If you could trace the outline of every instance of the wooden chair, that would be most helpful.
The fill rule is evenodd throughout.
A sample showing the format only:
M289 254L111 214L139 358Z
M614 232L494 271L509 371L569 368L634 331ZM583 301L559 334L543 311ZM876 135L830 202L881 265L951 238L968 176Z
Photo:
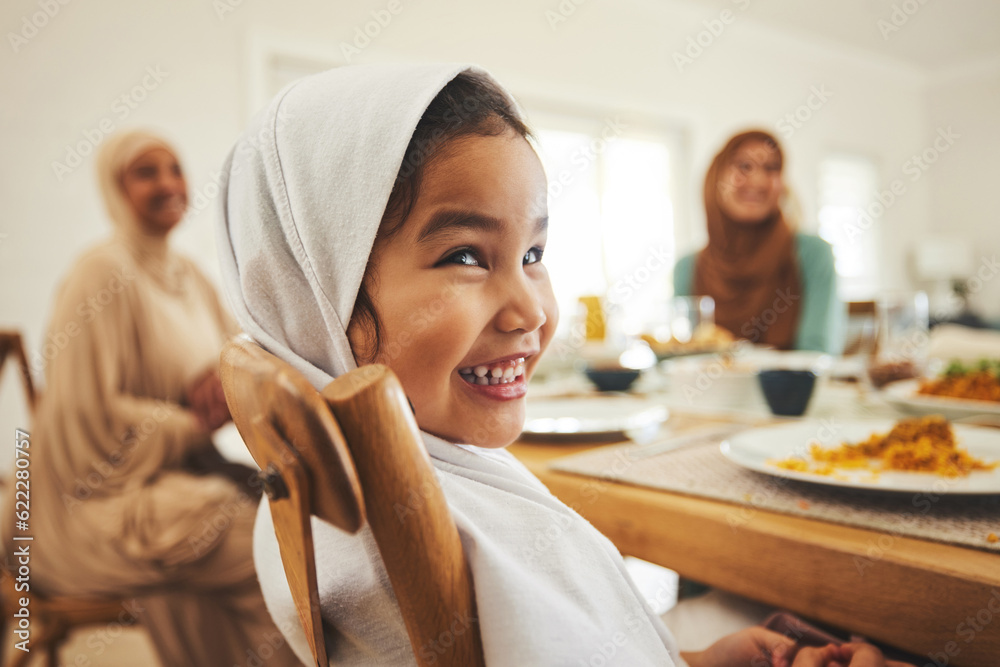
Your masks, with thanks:
M20 333L16 331L0 331L0 377L8 356L15 357L15 363L20 367L23 388L29 411L33 416L37 397L29 366L24 349L23 341Z
M876 301L853 301L847 303L848 317L848 339L845 343L844 355L864 354L873 355L877 353L878 347L878 333L877 310Z
M471 578L459 537L402 388L392 371L381 365L366 366L340 377L318 393L297 371L241 335L228 342L222 354L221 378L233 419L259 467L270 504L284 570L317 667L327 667L328 661L320 613L310 518L311 514L353 534L368 520L396 595L418 665L457 667L485 666L478 624L454 631L455 619L475 618L475 602Z
M0 637L6 638L14 635L7 627L7 622L15 618L13 614L19 609L18 599L27 595L30 599L31 631L29 646L33 653L46 655L49 667L57 667L59 647L73 630L89 625L119 622L126 610L125 600L43 596L33 589L28 593L16 591L15 572L17 564L10 559L12 542L7 539L5 546L8 555L0 569L0 609L3 615L0 619ZM25 395L30 415L33 420L38 397L33 383L20 332L0 330L0 374L8 357L13 357L20 368ZM14 656L9 667L18 667L26 663L32 654L14 649ZM11 522L13 512L9 511L0 521ZM4 532L7 538L13 533L10 526ZM2 659L3 639L0 639L0 659Z

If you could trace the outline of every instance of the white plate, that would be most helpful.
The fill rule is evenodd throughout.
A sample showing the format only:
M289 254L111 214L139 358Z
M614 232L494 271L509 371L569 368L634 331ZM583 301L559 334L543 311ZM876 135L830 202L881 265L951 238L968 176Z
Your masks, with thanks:
M907 380L892 383L885 387L882 392L884 400L902 411L912 414L940 414L950 419L956 419L979 415L1000 415L1000 402L964 399L940 396L917 394L920 380Z
M722 453L733 462L752 470L784 478L835 486L903 492L945 494L1000 494L1000 468L989 471L974 471L968 477L950 478L929 473L911 472L884 472L874 475L869 471L855 470L838 471L844 479L783 469L769 462L797 456L808 460L809 445L815 443L827 447L837 446L844 442L859 442L874 433L887 433L896 422L888 420L855 421L827 424L823 421L798 422L745 431L726 440L721 446ZM975 457L988 462L1000 460L1000 430L953 425L959 445Z
M639 398L626 396L598 396L555 399L528 400L527 405L527 416L523 432L527 436L561 437L630 436L636 433L658 429L668 416L668 411L663 405Z

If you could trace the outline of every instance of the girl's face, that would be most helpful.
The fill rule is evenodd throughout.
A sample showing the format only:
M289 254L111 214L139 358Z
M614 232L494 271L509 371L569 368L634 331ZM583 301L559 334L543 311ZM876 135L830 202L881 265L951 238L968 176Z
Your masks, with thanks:
M767 219L778 210L780 198L784 188L781 172L782 168L780 156L773 146L764 141L752 140L744 143L737 149L730 162L721 169L718 187L718 201L721 209L730 218L739 223L757 223Z
M187 204L187 191L186 182L177 159L171 152L163 148L155 148L142 154L127 167L122 177L122 185L126 198L130 203L144 231L150 235L159 236L166 235L183 217Z
M528 142L511 130L497 137L469 136L454 139L425 165L414 206L396 234L377 244L373 254L374 278L368 288L383 326L382 348L376 360L389 366L399 378L422 429L449 441L489 447L504 447L518 436L524 423L526 384L554 332L559 315L542 255L546 242L546 181L540 162ZM354 350L364 349L363 333L353 326L348 331Z

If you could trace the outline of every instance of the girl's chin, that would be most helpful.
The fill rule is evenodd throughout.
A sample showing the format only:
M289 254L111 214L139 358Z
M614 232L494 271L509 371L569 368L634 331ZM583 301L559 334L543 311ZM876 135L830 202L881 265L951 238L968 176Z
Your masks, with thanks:
M488 418L464 425L459 429L455 428L456 424L450 424L448 428L438 430L421 426L424 430L451 443L473 445L484 448L497 449L508 446L518 438L523 430L524 416L523 410L519 410L512 414L497 416L493 419Z
M428 429L422 429L435 436L453 444L470 445L488 449L501 449L513 443L521 433L519 428L513 436L491 437L492 433L481 439L477 439L475 434L467 436L463 436L451 434L438 433Z
M489 441L477 443L467 443L486 449L502 449L512 444L520 433L520 430L517 435L507 439L502 439L498 441Z
M514 442L522 432L523 421L517 424L498 424L491 427L474 427L462 441L462 444L469 444L485 448L497 449L505 447Z

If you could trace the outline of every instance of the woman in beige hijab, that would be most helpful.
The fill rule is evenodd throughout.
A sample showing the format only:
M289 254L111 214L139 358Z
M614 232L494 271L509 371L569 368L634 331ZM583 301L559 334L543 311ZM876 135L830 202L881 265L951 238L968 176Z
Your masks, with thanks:
M45 391L38 409L32 449L32 586L42 593L77 596L119 596L132 600L122 617L138 616L150 635L164 666L215 667L264 660L270 665L298 665L265 611L252 561L251 538L257 500L251 489L218 474L206 474L205 461L219 462L209 435L229 419L216 370L223 341L238 330L209 282L190 260L171 251L167 236L183 216L187 202L186 184L174 150L154 134L132 131L107 139L96 165L103 197L115 229L112 238L87 252L70 271L57 295L49 332L67 344L47 362ZM249 484L248 468L230 476Z

